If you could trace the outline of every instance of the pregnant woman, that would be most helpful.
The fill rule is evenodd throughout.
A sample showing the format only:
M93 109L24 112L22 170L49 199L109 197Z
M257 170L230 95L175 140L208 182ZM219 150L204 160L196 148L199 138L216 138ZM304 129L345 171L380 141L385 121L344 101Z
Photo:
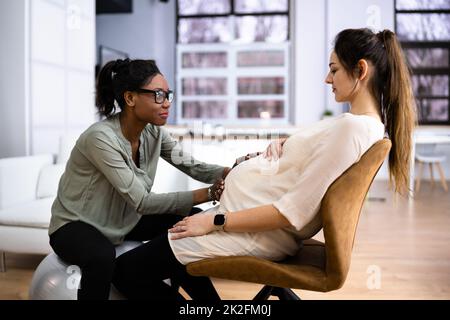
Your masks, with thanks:
M415 123L415 111L409 72L406 66L400 46L393 32L385 30L376 34L367 29L350 29L340 32L336 37L334 50L331 55L326 83L331 85L336 101L350 103L350 112L331 119L323 120L304 129L278 144L282 146L282 156L276 161L271 161L261 155L244 162L231 170L226 179L220 206L212 210L185 218L174 225L169 232L134 250L119 257L113 281L118 289L130 299L164 299L183 298L176 290L169 288L162 280L169 277L180 280L181 286L196 278L187 274L185 264L207 258L241 255L249 255L276 261L294 254L299 250L302 240L311 237L321 229L318 213L321 200L330 185L365 153L370 147L387 133L392 142L393 147L389 156L389 170L397 192L404 192L408 185L408 171L412 134ZM217 300L217 295L202 297L206 300ZM160 295L161 287L165 287L166 296ZM195 300L196 295L186 291Z

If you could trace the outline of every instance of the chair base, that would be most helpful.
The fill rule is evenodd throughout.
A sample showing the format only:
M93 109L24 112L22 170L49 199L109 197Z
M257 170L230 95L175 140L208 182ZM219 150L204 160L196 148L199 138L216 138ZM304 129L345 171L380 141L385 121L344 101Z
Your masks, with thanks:
M287 288L283 288L266 285L260 291L253 299L253 301L259 301L268 300L271 296L275 296L279 298L279 300L301 300L299 296L294 293L291 289Z

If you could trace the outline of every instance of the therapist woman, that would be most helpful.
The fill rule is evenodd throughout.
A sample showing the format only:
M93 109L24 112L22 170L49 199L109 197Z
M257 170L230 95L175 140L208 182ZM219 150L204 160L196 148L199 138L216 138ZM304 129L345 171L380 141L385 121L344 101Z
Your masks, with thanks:
M96 92L96 105L100 114L106 119L94 124L81 134L72 151L59 184L57 196L52 207L52 215L49 229L50 245L58 256L66 262L80 266L82 277L77 296L79 300L108 300L115 261L115 247L125 240L146 241L162 233L192 211L192 206L220 198L223 188L223 180L231 168L207 164L195 160L188 154L179 155L177 143L162 126L166 124L174 94L153 60L126 60L111 61L103 67L98 76ZM151 192L159 156L194 179L215 185L193 191L156 194ZM197 278L202 282L208 282L209 278Z

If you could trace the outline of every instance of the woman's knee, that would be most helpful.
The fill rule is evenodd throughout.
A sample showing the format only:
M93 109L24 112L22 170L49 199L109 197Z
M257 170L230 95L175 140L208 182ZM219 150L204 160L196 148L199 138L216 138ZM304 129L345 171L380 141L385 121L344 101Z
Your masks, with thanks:
M114 263L115 257L115 247L101 232L94 227L81 221L75 221L66 224L52 234L50 236L50 244L56 254L67 263L79 265L79 267L96 264L102 265Z

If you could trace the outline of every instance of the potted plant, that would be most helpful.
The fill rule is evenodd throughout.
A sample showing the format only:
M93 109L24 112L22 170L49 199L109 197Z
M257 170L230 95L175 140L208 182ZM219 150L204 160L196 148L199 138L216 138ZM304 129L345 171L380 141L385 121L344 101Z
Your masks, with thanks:
M327 109L323 112L322 117L322 119L329 118L329 117L333 117L334 114L332 110Z

